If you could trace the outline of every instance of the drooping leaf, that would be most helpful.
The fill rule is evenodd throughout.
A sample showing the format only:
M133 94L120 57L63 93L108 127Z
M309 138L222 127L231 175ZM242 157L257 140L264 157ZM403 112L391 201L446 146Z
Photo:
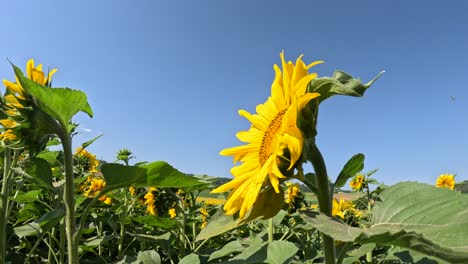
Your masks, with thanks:
M380 72L376 77L364 85L360 80L342 71L338 70L334 72L332 77L322 77L313 79L309 84L307 90L309 92L316 92L320 94L318 98L319 102L321 102L330 97L337 94L351 96L355 97L359 97L363 96L365 92L385 71Z
M386 245L393 245L409 249L442 259L451 263L468 263L468 209L468 196L458 192L439 188L424 184L411 182L404 182L395 185L383 191L380 196L380 200L375 204L370 227L364 230L349 226L335 219L307 211L304 219L313 225L322 232L342 241L354 241L360 243L374 243Z
M31 158L25 169L25 171L28 175L32 176L35 180L37 182L41 185L50 189L53 189L52 178L52 171L48 162L45 160L41 158Z
M180 260L179 264L201 264L200 259L198 255L194 253L191 253Z
M57 158L60 153L57 151L51 151L45 150L41 152L35 157L40 158L41 158L47 161L52 164L52 163L56 162Z
M41 230L40 225L34 222L30 222L32 223L28 223L21 226L15 227L13 229L16 235L20 238L24 237L38 234Z
M137 259L139 264L160 264L161 262L161 258L159 254L154 250L149 250L145 251L140 251L138 254Z
M235 228L239 226L238 216L229 215L225 215L225 212L222 206L218 206L218 209L214 215L210 218L206 227L201 230L196 239L196 241L207 239L221 234Z
M214 252L210 255L209 261L220 258L228 256L234 253L241 252L244 250L244 247L239 241L235 240L236 241L232 241L222 247L221 249Z
M22 71L14 65L12 65L20 83L24 90L30 95L35 98L39 108L56 120L65 128L73 116L80 111L83 111L92 117L93 113L87 101L87 97L84 92L67 88L53 88L41 85L25 77Z
M345 165L339 174L334 184L336 188L340 188L344 186L348 180L348 179L353 177L356 174L363 170L364 166L364 161L365 157L363 154L359 153L359 154L354 155Z

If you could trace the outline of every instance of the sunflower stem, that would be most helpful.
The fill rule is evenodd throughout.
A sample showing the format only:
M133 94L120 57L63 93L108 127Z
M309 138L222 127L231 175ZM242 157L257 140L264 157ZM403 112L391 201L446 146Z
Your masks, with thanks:
M6 218L8 201L9 187L9 173L11 162L11 152L10 148L6 147L4 149L4 157L3 178L1 191L0 216L0 263L6 263L6 234L7 216Z
M273 218L270 218L268 221L269 228L268 231L268 242L271 243L273 242L273 237L274 229L273 222Z
M325 162L321 153L314 143L310 151L309 160L312 164L316 175L316 179L317 187L318 191L317 196L320 209L320 212L326 214L327 216L331 216L332 208L332 195L329 183ZM324 247L325 259L325 264L335 264L335 243L333 238L327 235L322 234Z
M65 222L67 243L68 263L73 264L78 263L78 245L75 240L74 237L76 229L75 216L75 208L74 185L73 168L72 145L71 138L68 133L60 133L60 137L62 144L64 153L65 169L65 188L64 192L65 214Z

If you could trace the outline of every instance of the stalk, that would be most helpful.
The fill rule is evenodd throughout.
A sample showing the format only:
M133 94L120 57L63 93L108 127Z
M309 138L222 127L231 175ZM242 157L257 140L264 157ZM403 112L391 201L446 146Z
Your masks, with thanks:
M123 210L120 221L120 236L118 248L118 258L121 259L123 258L123 252L124 254L123 247L125 232L125 220L127 216L127 205L128 193L128 189L126 189L125 192L125 196L124 201Z
M64 152L65 170L65 186L64 193L65 213L65 217L66 233L67 243L68 263L73 264L78 263L78 245L74 239L74 235L76 230L75 221L75 209L74 186L73 167L72 148L71 139L67 133L64 133L60 136Z
M315 144L313 144L309 158L313 166L316 175L317 191L317 196L321 213L331 216L332 206L332 194L329 186L329 182L325 163L322 155L319 150ZM325 255L325 264L335 264L335 254L336 256L334 239L328 235L322 234L323 238L324 251Z
M269 225L268 234L268 241L269 243L273 242L273 235L274 229L273 222L273 218L270 218L268 221L268 227Z
M6 263L6 234L7 216L6 218L8 201L9 187L9 176L11 161L11 151L8 147L4 147L4 156L3 179L1 193L0 214L0 263Z

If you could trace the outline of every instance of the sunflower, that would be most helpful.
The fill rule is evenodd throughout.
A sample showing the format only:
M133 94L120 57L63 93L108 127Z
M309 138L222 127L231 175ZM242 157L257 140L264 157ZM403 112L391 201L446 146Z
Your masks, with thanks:
M81 147L78 147L75 152L75 155L79 156L77 157L82 157L86 160L88 164L85 164L89 172L93 173L98 171L97 168L99 165L99 161L97 160L95 155L89 152Z
M455 185L455 175L451 174L441 174L437 179L436 183L436 187L441 188L447 188L451 190L453 190Z
M277 193L279 193L279 180L286 178L279 168L280 163L286 164L288 170L292 169L302 154L303 142L303 136L297 125L297 117L304 106L311 100L319 96L319 93L307 93L306 89L309 82L317 76L316 74L309 74L308 70L313 66L323 62L317 61L307 65L302 60L302 55L297 59L295 65L291 61L286 62L282 51L281 56L283 72L278 66L274 65L276 76L271 88L271 95L264 104L260 104L256 108L257 114L251 114L244 110L240 110L238 114L249 120L252 124L248 131L239 131L236 136L239 140L248 144L222 150L220 154L226 156L233 156L234 162L241 162L241 164L232 168L230 173L234 176L233 180L213 190L212 193L220 193L232 190L224 206L227 215L232 215L239 211L239 217L243 218L247 211L251 209L258 197L263 187L272 186Z
M171 219L177 218L176 217L177 215L176 210L175 208L170 208L168 211L168 213Z
M354 176L350 183L350 187L354 190L359 191L363 188L363 184L365 179L364 175L360 174L358 174Z
M286 203L292 208L294 207L294 204L296 199L300 193L299 183L295 183L287 182L286 184L288 188L287 191L285 202Z
M340 196L339 199L333 199L332 216L337 216L342 219L344 219L347 212L354 214L355 212L355 205L350 201L348 201L344 199Z

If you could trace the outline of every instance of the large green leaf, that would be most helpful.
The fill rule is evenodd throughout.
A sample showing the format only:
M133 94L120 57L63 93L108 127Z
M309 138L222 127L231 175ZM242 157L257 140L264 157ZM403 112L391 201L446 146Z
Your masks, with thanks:
M161 227L167 229L173 226L176 222L173 220L169 218L163 218L151 215L143 215L145 216L140 216L132 217L131 219L136 222L143 224L147 226L152 226Z
M200 259L198 255L194 253L191 253L180 260L179 264L199 264L201 263Z
M363 96L365 92L385 71L380 72L376 77L364 85L360 80L342 71L338 70L334 72L332 77L324 77L316 78L311 81L308 86L308 92L316 92L320 94L320 97L318 97L319 102L321 102L333 95L337 94L350 96L359 97Z
M349 178L353 177L354 175L363 170L364 166L364 161L365 157L363 154L359 153L352 157L345 165L341 171L334 184L336 188L340 188L344 186Z
M52 178L52 171L49 164L45 159L39 158L31 158L29 163L27 165L25 171L26 173L34 178L34 180L42 186L46 187L50 189L53 189Z
M249 247L245 249L242 253L231 259L228 263L234 264L263 263L270 263L274 264L291 263L291 261L298 250L298 249L293 243L286 241L274 241L270 243L258 244L253 244Z
M374 208L370 227L364 230L346 225L335 219L307 211L304 219L315 226L320 231L342 241L354 241L360 243L374 243L386 245L394 245L416 251L442 259L451 263L468 263L468 196L458 192L445 189L440 189L429 185L412 182L403 182L395 185L383 191L380 196L381 200L377 202Z
M210 255L209 261L220 258L228 256L234 253L241 252L244 250L244 247L239 241L235 240L236 241L232 241L222 247L221 249L214 252Z
M84 92L67 88L53 88L39 84L27 78L19 68L14 65L12 65L21 85L28 94L35 98L39 108L55 119L58 120L63 127L68 127L68 123L74 115L80 111L87 113L91 118L93 114L91 109L87 101L87 97Z
M42 230L42 231L46 231L57 225L64 216L65 212L63 208L60 208L46 213L38 219L35 222L39 224Z
M188 175L179 171L167 163L163 161L157 161L148 164L144 166L147 170L147 176L146 186L170 187L179 188L188 188L206 185L207 183L196 178Z
M107 188L110 190L124 187L135 186L152 186L160 188L172 187L177 188L187 188L207 185L207 183L194 177L189 176L179 171L164 161L157 161L148 164L142 167L138 166L128 166L120 164L110 163L102 165L101 170L106 180Z
M137 261L138 259L138 264L159 264L161 263L161 259L159 254L154 250L148 250L146 251L140 251L138 254Z

